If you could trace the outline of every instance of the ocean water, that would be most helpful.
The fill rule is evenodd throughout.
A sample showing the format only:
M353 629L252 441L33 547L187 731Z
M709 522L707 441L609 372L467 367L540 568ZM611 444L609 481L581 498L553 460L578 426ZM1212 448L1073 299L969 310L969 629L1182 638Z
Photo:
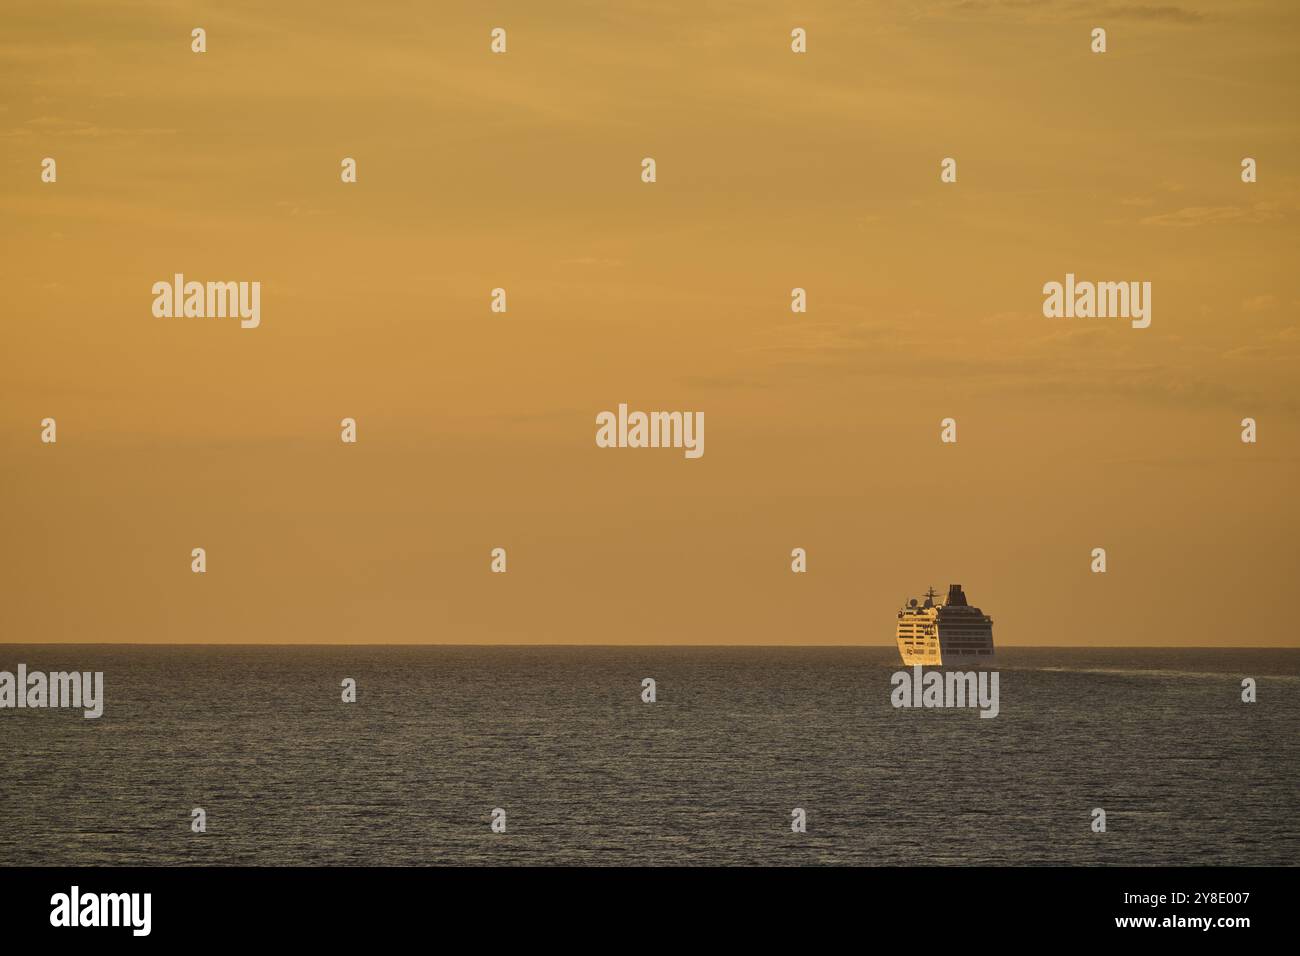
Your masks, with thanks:
M89 721L73 710L0 710L0 864L392 864L1142 864L1296 864L1300 858L1300 650L1001 649L999 717L981 720L977 710L893 709L890 675L901 668L894 648L0 646L0 670L102 670L107 690L104 717ZM1242 677L1257 678L1259 703L1240 703ZM358 702L340 702L342 678L357 679ZM808 832L791 833L791 809L806 809ZM207 833L190 832L193 807L207 810ZM639 700L644 676L658 681L654 705ZM1091 832L1092 808L1105 808L1108 833ZM490 832L491 811L506 810L506 833Z

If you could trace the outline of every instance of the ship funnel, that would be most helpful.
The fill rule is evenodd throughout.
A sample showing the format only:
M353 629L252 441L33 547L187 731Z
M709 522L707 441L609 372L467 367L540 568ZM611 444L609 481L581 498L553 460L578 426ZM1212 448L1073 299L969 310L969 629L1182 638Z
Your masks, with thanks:
M967 606L967 601L960 584L950 584L948 595L946 603L951 606Z

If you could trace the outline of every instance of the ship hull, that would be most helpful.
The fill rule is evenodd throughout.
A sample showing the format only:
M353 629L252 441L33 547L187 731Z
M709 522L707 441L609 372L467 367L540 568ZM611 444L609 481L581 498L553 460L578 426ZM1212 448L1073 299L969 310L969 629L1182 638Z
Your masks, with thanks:
M900 645L900 655L904 664L908 666L917 665L939 667L951 667L971 669L987 668L996 665L996 656L991 648L987 653L975 653L952 651L946 652L939 648L920 650L915 650Z

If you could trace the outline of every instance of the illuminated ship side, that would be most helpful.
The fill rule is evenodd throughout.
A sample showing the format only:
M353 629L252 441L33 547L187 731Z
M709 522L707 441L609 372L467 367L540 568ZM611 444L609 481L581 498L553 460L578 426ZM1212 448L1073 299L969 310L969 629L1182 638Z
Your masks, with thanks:
M945 603L936 605L934 600L937 595L933 588L928 589L923 605L913 598L899 611L896 634L900 654L905 665L950 666L978 667L993 664L994 658L991 617L984 615L980 609L969 605L960 584L951 584Z

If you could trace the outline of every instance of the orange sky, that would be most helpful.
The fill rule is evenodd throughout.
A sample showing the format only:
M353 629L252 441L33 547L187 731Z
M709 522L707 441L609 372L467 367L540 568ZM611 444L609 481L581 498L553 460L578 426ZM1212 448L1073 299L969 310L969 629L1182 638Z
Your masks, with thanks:
M890 643L900 602L955 581L993 618L999 644L1300 645L1273 609L1300 577L1298 245L1300 5L1250 0L1124 4L981 2L782 3L738 2L406 4L137 2L116 7L10 1L0 16L0 277L8 300L0 347L1 640L15 642ZM178 271L193 279L261 281L262 326L247 331L231 320L153 318L150 286ZM618 407L704 411L707 453L596 448L595 414ZM1065 277L1153 283L1153 323L1042 317L1042 287ZM1108 548L1109 573L1089 574L1091 548ZM1109 53L1089 53L1091 27L1107 27ZM508 29L509 53L488 52L491 27ZM959 443L940 445L939 420L957 418ZM343 416L359 420L358 445L338 441ZM808 54L789 52L791 27L808 29ZM958 183L939 184L942 157L958 159ZM489 551L508 549L508 574L489 573ZM1259 160L1259 183L1240 182L1241 157ZM809 313L790 314L793 286L808 289ZM358 159L359 183L339 182L342 157ZM789 572L794 546L808 549L809 574ZM507 288L509 313L489 312L489 291ZM1239 441L1244 416L1259 420L1259 444ZM208 53L189 52L193 26L208 29ZM207 548L209 572L190 573L191 548ZM44 417L58 419L57 445L39 442ZM643 156L658 160L658 183L639 181ZM58 160L58 183L39 181L44 156Z

